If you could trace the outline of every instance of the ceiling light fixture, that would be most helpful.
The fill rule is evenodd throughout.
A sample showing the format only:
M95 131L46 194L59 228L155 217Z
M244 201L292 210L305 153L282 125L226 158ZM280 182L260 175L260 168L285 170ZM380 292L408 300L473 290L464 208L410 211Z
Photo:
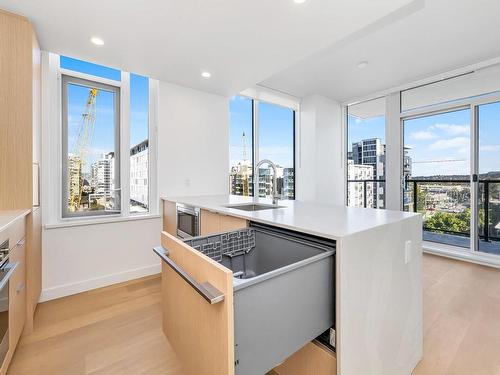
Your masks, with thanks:
M202 77L205 78L209 78L211 77L211 73L207 71L203 71L201 74Z
M302 4L306 2L308 0L295 0L293 1L297 4Z
M104 41L101 38L97 37L93 37L90 39L93 44L100 46L104 45Z
M366 61L362 61L358 63L357 66L359 69L363 69L367 67L368 66L368 62Z

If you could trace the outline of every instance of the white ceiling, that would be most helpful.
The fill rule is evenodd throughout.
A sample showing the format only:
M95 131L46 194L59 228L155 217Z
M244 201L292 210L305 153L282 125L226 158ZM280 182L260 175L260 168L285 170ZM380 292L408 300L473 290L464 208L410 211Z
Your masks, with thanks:
M79 58L218 94L231 95L255 84L292 65L307 56L342 40L410 2L412 0L310 0L300 6L291 0L161 0L137 1L103 0L22 0L0 0L0 7L27 16L33 22L41 46L44 50ZM294 76L286 88L295 92L313 90L313 81L309 88L301 87ZM88 39L93 36L101 37L106 43L101 47L93 46ZM199 76L204 69L212 72L212 78L204 79ZM279 86L283 85L283 79L277 76L271 82Z
M319 94L341 101L359 98L380 91L495 57L500 56L500 23L497 18L500 13L500 0L427 0L422 8L407 16L398 18L367 30L310 56L299 63L265 80L262 84L301 97L311 94ZM356 68L360 61L368 61L369 65L363 69Z

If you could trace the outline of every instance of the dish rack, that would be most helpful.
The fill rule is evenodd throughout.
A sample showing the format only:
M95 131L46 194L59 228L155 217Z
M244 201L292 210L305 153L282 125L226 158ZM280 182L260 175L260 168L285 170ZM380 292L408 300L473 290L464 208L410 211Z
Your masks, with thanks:
M218 234L200 237L184 240L185 243L205 255L218 262L221 262L224 255L232 258L233 257L249 253L255 246L255 233L253 229L240 229L240 230Z

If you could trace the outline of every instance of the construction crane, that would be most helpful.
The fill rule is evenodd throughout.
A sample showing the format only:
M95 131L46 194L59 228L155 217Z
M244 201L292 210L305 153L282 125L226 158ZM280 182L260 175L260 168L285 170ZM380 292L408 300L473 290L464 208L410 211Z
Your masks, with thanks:
M69 202L68 207L71 212L76 212L79 208L81 203L84 181L82 171L85 166L88 151L93 137L95 125L96 103L96 99L98 92L98 88L90 88L89 93L84 110L82 114L78 130L73 149L73 158L68 165L69 189Z

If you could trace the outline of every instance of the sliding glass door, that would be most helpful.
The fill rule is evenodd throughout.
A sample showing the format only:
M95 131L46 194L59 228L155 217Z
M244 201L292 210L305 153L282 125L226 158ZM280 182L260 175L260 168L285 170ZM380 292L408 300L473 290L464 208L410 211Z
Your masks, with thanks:
M449 111L407 118L403 120L404 190L403 194L404 210L423 214L423 240L466 248L470 248L471 229L471 140L471 111L469 107L457 110Z
M491 254L500 255L500 105L499 96L495 95L495 101L487 96L472 98L464 102L462 106L447 110L445 106L437 111L420 111L416 114L402 118L403 134L403 203L405 211L418 212L423 215L423 240Z
M477 211L476 222L478 235L477 236L477 249L481 252L500 255L500 102L494 102L478 105L476 108L476 116L477 160L476 166L477 170Z

